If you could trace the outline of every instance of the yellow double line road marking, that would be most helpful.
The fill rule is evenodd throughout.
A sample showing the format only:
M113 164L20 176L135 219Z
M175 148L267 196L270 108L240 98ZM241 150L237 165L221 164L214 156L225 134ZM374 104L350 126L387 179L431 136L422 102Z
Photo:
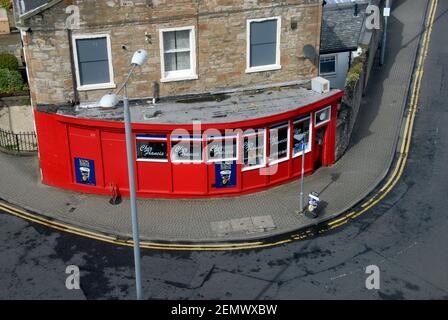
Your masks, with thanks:
M0 209L13 215L60 231L66 232L101 241L118 245L133 246L133 240L123 240L116 237L79 228L43 217L12 206L3 202L0 202ZM205 245L197 244L168 244L141 241L141 248L155 249L176 250L207 250L237 250L247 248L253 248L267 245L260 242L252 242L229 244L209 244ZM271 245L276 245L284 243L288 241L280 241Z
M432 0L430 8L422 43L421 51L415 73L409 110L408 110L405 128L404 132L404 136L400 150L400 157L390 178L379 191L379 192L361 206L362 210L358 212L352 212L345 216L333 221L327 224L333 228L345 224L347 219L354 219L360 216L386 197L400 179L404 171L407 161L410 148L415 117L419 100L422 80L424 73L424 64L429 50L429 46L438 4L438 0Z
M400 157L390 178L380 190L377 194L361 205L361 211L353 211L335 219L328 223L328 230L332 230L345 224L351 219L355 219L370 209L387 196L402 176L407 160L411 142L414 123L424 70L424 63L428 53L430 40L438 4L438 0L432 0L430 9L423 38L421 51L414 77L412 95L405 125L404 136L400 150ZM286 244L298 240L303 240L315 234L309 230L291 236L287 239L269 243L260 241L220 244L191 244L159 243L143 241L140 244L142 248L161 250L190 251L214 251L256 249L271 247ZM0 209L13 215L57 230L117 245L126 246L133 246L133 241L120 239L117 237L76 227L41 216L12 206L0 201ZM319 230L318 232L322 233L326 230Z

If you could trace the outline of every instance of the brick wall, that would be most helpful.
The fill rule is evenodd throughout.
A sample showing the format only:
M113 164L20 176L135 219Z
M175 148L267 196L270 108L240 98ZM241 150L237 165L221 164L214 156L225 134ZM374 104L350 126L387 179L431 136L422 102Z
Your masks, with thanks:
M33 102L41 104L63 104L74 97L69 45L65 21L68 16L65 12L67 4L74 3L80 7L81 26L79 30L73 30L73 35L82 34L109 33L111 37L112 57L115 82L117 86L125 77L133 52L141 47L150 53L149 62L138 71L128 92L132 98L152 96L151 84L155 81L160 83L160 96L168 96L217 91L228 88L280 83L298 80L307 80L317 75L317 65L303 58L303 45L308 44L314 45L318 53L322 8L319 0L285 0L281 1L259 0L246 0L242 1L230 0L135 0L133 6L120 6L121 0L95 1L90 0L64 1L26 21L32 32L25 35L26 52L30 75L30 86L33 96ZM196 35L197 67L198 80L191 80L161 83L159 28L194 26ZM252 73L246 73L246 19L274 17L281 16L281 70ZM79 91L80 101L94 101L110 90ZM291 26L292 18L299 23L297 29L293 30ZM150 38L145 37L145 32Z

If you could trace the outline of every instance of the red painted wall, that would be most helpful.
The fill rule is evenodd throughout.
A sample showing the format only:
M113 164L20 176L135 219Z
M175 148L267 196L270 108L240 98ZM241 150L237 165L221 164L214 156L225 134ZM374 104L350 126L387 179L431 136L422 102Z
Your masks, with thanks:
M129 188L127 172L124 124L120 122L83 119L35 111L36 128L38 137L40 162L42 173L42 182L52 186L87 193L110 194L110 185L118 186L121 194L127 196ZM290 132L291 145L288 151L290 159L264 171L271 170L273 175L262 175L259 170L242 171L242 164L237 165L237 183L235 187L219 189L213 187L215 180L215 163L185 164L175 164L170 162L135 162L137 191L139 197L163 197L167 198L210 197L238 195L261 190L289 181L301 175L301 156L293 159L292 148L292 126ZM266 128L287 121L293 122L299 116L311 114L313 149L305 156L305 175L314 172L314 142L316 129L314 125L314 112L332 105L331 120L325 124L326 131L323 154L323 166L333 165L335 158L335 147L337 107L343 94L339 92L331 97L322 100L317 103L281 114L268 117L239 122L211 124L202 124L202 130L213 128L223 131L228 128L245 130L251 128ZM96 186L76 183L74 158L83 158L93 160L95 165ZM136 134L160 134L169 136L174 129L183 128L191 132L193 125L133 124L134 138ZM170 143L168 143L168 154L170 154ZM240 151L243 144L240 138ZM270 146L268 137L266 146ZM267 159L270 152L267 147ZM134 155L136 147L134 143Z

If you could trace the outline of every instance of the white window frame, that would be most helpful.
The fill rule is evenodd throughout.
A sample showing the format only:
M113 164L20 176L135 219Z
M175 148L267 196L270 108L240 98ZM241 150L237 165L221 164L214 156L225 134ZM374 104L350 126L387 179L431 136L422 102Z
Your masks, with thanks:
M163 137L159 137L147 136L149 137L140 136L140 137L136 135L135 138L135 146L137 146L137 140L154 141L165 141L167 145L167 159L139 159L137 153L136 154L136 161L139 162L152 162L163 163L167 163L169 162L169 158L170 156L168 150L169 150L168 145L168 137L164 138Z
M293 135L294 133L294 125L309 120L309 137L308 146L306 150L305 149L305 154L311 152L312 150L312 141L313 127L311 115L297 120L293 122L292 129ZM294 146L292 146L293 148L293 158L296 158L303 155L303 151L300 151L296 153L294 153ZM292 137L292 140L294 140L294 137Z
M205 148L206 154L206 163L226 162L227 161L238 161L240 152L240 146L239 148L240 142L240 135L233 135L231 136L208 136L206 139L206 144ZM233 140L236 139L236 156L231 158L215 159L209 159L209 143L210 141L223 140Z
M278 17L274 17L255 19L247 19L246 36L246 73L260 72L265 71L277 70L281 69L280 48L281 42L280 44L281 36L281 16L276 16ZM250 49L251 45L250 40L250 29L251 23L256 22L268 21L271 20L277 20L277 28L276 51L276 60L275 64L261 66L251 67L250 64L251 51Z
M186 80L193 80L198 79L196 63L196 45L195 26L185 26L187 27L164 28L159 30L160 57L161 67L161 77L160 81L163 82L179 81ZM190 69L186 70L175 71L165 72L165 61L164 56L165 52L164 48L163 33L166 32L183 31L188 29L190 32Z
M179 137L181 138L171 137L170 140L170 157L171 163L178 164L197 164L204 163L204 139L203 141L202 136L200 137L195 137L189 136L191 137ZM187 143L195 143L200 142L201 144L201 160L179 160L173 159L171 152L172 148L172 143L174 142Z
M112 55L110 34L82 34L80 35L73 35L72 39L72 43L74 60L76 77L77 85L77 90L82 91L94 90L105 89L112 89L117 87L114 81L114 72L113 68ZM96 39L99 38L106 38L108 55L109 69L109 73L110 81L107 83L103 83L84 85L81 84L79 67L77 47L77 40L88 39Z
M242 139L243 141L242 148L244 148L244 142L244 138L256 135L263 135L264 144L263 153L263 160L261 164L252 166L245 166L244 163L244 149L242 151L242 172L258 169L265 167L266 167L267 161L267 142L268 144L267 137L267 130L265 129L257 129L260 131L248 134L244 134Z
M338 71L338 55L336 54L328 54L324 55L321 55L319 58L319 74L324 76L328 76L337 75ZM330 57L334 57L335 61L335 70L334 72L324 73L321 72L321 58L327 58Z
M269 152L268 157L270 167L272 165L278 164L289 160L290 160L291 148L291 123L289 120L287 124L276 127L275 125L269 128ZM287 156L284 158L271 161L271 141L270 143L272 129L280 129L284 128L286 127L288 128L287 137Z
M332 105L328 106L315 112L314 115L314 124L315 128L319 127L325 124L326 124L331 121L331 117ZM329 110L330 118L318 124L317 121L317 114L322 112L326 110Z

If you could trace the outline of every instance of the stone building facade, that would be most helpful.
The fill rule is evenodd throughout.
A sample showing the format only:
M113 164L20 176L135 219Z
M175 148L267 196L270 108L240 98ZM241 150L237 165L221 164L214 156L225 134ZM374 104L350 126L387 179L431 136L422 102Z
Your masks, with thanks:
M156 86L161 97L216 92L232 89L282 84L309 80L318 74L317 55L315 61L304 58L304 45L312 45L319 53L322 7L322 0L136 0L132 1L118 0L69 0L53 1L49 5L20 20L33 104L64 104L70 102L96 101L123 81L127 73L132 55L137 49L146 49L149 54L149 61L136 73L129 88L129 95L134 98L152 97ZM110 81L104 85L83 85L80 73L82 68L89 73L88 46L84 57L76 50L82 39L104 37L107 53L104 68L109 68ZM250 53L252 49L251 23L266 22L276 23L277 38L273 40L253 40L261 55L263 46L276 45L276 62L265 67L251 67ZM185 31L189 36L189 44L185 44L187 53L171 48L165 50L164 46L171 46L172 41L163 37L178 38L178 43L185 42ZM172 73L163 70L172 67L171 61L176 64L189 63L189 73ZM259 26L258 39L269 25ZM76 17L79 12L79 23L76 27ZM84 66L79 65L83 59L87 61ZM67 22L71 22L72 31L67 26ZM190 60L184 60L188 53ZM270 58L262 56L261 60Z

